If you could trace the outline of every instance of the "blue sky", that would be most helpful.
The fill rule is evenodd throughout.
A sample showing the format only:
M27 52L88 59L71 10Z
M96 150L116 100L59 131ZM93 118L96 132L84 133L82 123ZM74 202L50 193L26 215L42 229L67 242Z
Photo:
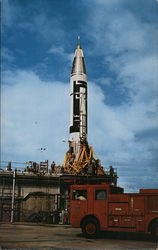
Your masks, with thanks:
M96 156L100 158L105 169L111 164L117 169L119 177L118 183L128 191L137 191L140 187L153 188L158 186L158 45L158 0L86 0L82 1L64 0L2 0L2 56L1 121L1 161L8 161L25 162L30 159L38 162L45 159L61 164L64 158L65 153L68 148L68 143L63 143L63 137L67 142L69 138L69 81L73 57L77 42L77 35L81 36L81 43L84 53L88 79L88 142L93 146ZM47 148L44 152L39 151L41 147Z

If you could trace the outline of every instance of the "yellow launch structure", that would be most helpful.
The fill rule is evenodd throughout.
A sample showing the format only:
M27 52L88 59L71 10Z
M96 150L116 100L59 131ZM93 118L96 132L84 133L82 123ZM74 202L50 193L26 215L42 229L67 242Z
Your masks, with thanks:
M71 174L85 174L89 172L90 165L91 166L93 167L92 171L96 171L94 172L98 175L104 175L105 173L102 167L98 164L97 165L97 160L95 160L94 153L92 146L88 146L88 143L84 143L80 145L80 149L78 158L76 160L73 154L68 150L65 156L63 164L64 172L64 173Z

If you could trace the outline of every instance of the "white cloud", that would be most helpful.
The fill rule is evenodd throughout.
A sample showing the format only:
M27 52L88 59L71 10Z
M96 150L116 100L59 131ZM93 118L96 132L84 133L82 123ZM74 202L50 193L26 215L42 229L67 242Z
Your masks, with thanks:
M110 107L104 103L104 96L100 88L93 83L89 83L89 134L90 141L98 151L102 152L103 150L106 154L104 155L116 153L118 155L116 160L121 158L120 154L127 155L127 148L130 148L128 155L132 157L134 156L130 153L135 151L135 133L141 131L139 130L144 130L144 127L140 126L140 122L143 120L147 124L145 128L150 127L150 128L155 126L155 118L148 123L148 116L146 110L146 106L132 105L125 104L119 107ZM110 156L108 160L110 160Z
M37 149L41 147L46 147L47 149L43 156L43 157L57 161L61 163L64 158L66 145L61 142L63 137L67 138L68 130L69 104L69 85L59 82L45 82L40 80L33 72L21 71L14 72L6 72L5 77L5 84L2 90L2 154L4 158L10 156L17 160L23 158L23 160L31 159L39 161L42 155Z
M127 6L127 1L115 0L111 1L104 1L93 1L93 4L89 5L89 1L85 1L85 5L88 5L89 10L86 24L83 26L83 30L90 40L95 41L95 50L93 50L93 53L104 55L106 56L110 54L115 55L119 53L130 52L145 53L149 53L155 49L158 51L157 42L157 25L153 22L148 23L140 16L135 15L130 9L125 7L125 3ZM116 57L116 61L118 62Z
M37 32L35 33L40 35L40 40L42 37L46 41L54 44L55 43L64 40L66 36L66 33L63 27L62 22L62 18L58 16L59 17L53 16L49 17L46 12L41 12L41 13L34 16L32 21L34 28L34 30Z
M73 60L74 56L74 53L69 53L65 52L63 47L59 46L52 45L48 52L48 53L55 54L61 56L62 60L70 61L68 62L72 65Z
M96 79L97 82L102 85L110 86L112 81L112 79L108 77L103 77Z
M109 35L108 33L109 39L110 49L114 51L115 52L119 52L129 50L139 51L139 52L145 49L146 47L146 43L147 35L142 24L138 22L134 16L130 13L126 11L123 16L119 15L114 16L114 20L113 21L109 26Z

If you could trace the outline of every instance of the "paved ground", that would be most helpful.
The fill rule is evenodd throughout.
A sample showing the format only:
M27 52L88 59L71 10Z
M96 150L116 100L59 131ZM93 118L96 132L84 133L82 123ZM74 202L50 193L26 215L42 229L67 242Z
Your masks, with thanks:
M107 234L103 233L99 239L87 239L82 236L80 229L75 229L70 226L56 225L57 226L51 225L23 224L17 224L10 225L12 224L0 224L0 249L19 249L23 248L40 249L61 249L65 250L69 249L73 250L86 249L113 249L117 250L122 249L145 249L143 250L152 249L158 249L158 244L151 239L148 235L126 234L115 234L115 236L111 234Z

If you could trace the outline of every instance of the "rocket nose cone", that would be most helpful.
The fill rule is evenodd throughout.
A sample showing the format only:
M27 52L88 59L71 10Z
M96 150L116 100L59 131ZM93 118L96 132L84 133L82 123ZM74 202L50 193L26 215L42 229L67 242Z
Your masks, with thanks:
M86 74L86 70L84 60L83 50L81 48L80 44L78 44L76 49L75 52L75 56L73 62L71 74L82 74L82 73Z

